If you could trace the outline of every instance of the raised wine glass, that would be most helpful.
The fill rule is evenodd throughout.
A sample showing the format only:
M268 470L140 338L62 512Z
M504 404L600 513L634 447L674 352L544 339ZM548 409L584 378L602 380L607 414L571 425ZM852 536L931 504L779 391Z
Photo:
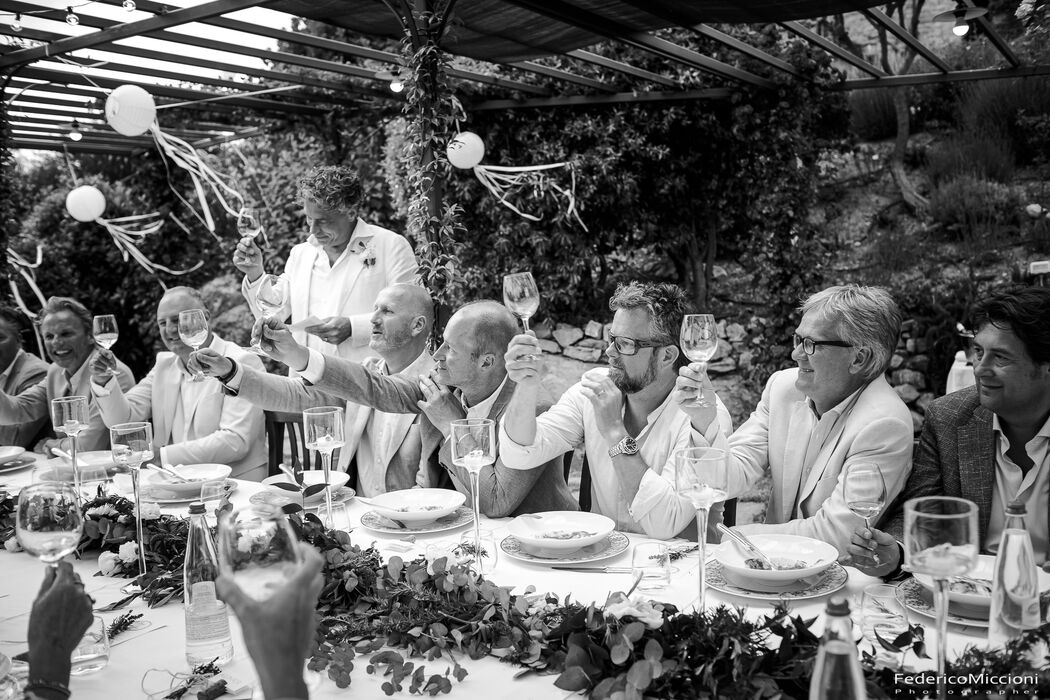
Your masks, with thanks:
M96 343L101 347L109 351L119 338L119 331L117 321L115 316L111 314L97 315L93 317L93 336ZM109 376L116 376L118 372L115 365L107 369Z
M325 486L325 501L326 509L324 522L330 526L333 522L331 482L330 473L333 453L335 449L343 447L345 443L344 430L344 410L340 407L327 406L307 409L303 412L305 442L308 449L321 454Z
M287 277L270 274L264 274L257 291L256 300L263 318L268 319L279 317L289 296L289 283ZM261 333L259 338L253 339L250 349L257 354L266 355L261 346Z
M62 558L74 552L80 540L83 530L83 518L78 501L80 493L67 483L50 481L36 483L25 487L20 491L16 508L16 537L23 548L51 567L56 567Z
M848 465L845 472L844 493L847 506L851 512L864 519L866 529L871 529L871 519L879 514L885 504L887 492L884 477L878 465L874 463L864 462L855 462ZM881 564L878 554L874 551L870 556L871 561L877 566Z
M262 226L259 220L258 214L256 209L249 207L244 207L239 211L236 223L238 234L242 237L249 237L254 239L262 230Z
M453 464L469 471L474 519L474 536L475 552L480 551L483 545L480 532L480 507L479 474L482 467L495 463L496 453L495 422L490 419L460 419L451 421L451 448ZM484 565L483 558L477 557L478 574L484 574Z
M88 398L84 396L69 396L65 397L52 398L50 406L54 431L64 433L70 437L70 453L74 487L79 498L81 492L80 475L77 463L78 434L88 427Z
M714 503L725 501L727 497L728 476L727 457L725 450L706 447L692 447L678 450L675 454L675 484L677 493L691 502L697 512L697 534L700 558L699 575L699 596L697 612L703 611L706 601L706 535L710 508Z
M145 553L145 540L142 527L140 473L142 463L153 458L153 442L152 425L148 422L132 422L114 425L110 430L111 452L115 463L127 468L131 475L134 500L140 576L146 574Z
M182 342L197 351L206 341L210 331L206 314L203 309L190 309L179 312L178 332ZM201 381L206 377L202 372L198 371L193 374L193 381Z
M717 325L714 316L710 314L690 314L684 316L680 333L680 342L681 348L686 357L692 361L702 363L701 371L706 373L706 363L716 354L718 347ZM694 404L708 409L716 404L713 398L705 396L702 387L698 393Z
M539 295L537 286L531 272L523 272L506 275L503 280L504 304L515 316L521 319L524 331L529 331L529 319L538 311L539 301Z
M947 618L948 608L948 586L950 577L968 574L978 562L978 511L975 503L961 498L933 496L908 500L904 507L904 537L905 565L910 572L928 574L935 582L934 596L937 630L937 700L947 700L946 665Z
M245 594L258 601L265 601L294 574L300 561L295 535L281 509L265 504L254 504L246 508L235 511L224 511L219 517L216 544L220 567L231 576Z

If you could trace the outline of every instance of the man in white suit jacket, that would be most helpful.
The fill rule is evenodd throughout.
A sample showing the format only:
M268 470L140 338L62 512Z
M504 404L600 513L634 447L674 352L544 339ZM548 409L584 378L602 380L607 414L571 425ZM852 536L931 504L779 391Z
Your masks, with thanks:
M848 510L844 490L847 468L854 463L874 463L880 468L886 485L885 510L904 487L911 469L913 426L908 408L884 378L900 333L901 315L894 300L883 289L850 285L826 289L810 297L801 307L803 316L795 332L793 358L799 367L774 373L767 383L758 406L747 421L727 441L717 439L714 446L729 449L729 498L743 494L769 469L773 483L764 523L738 527L744 534L771 533L802 535L822 540L837 546L841 558L847 560L851 534L864 520ZM677 388L684 395L694 394L701 383L707 392L714 389L696 364L682 369ZM714 410L681 404L698 430L705 431L714 418Z
M290 250L283 275L289 282L289 297L273 317L282 320L290 319L294 337L299 343L322 352L361 362L369 355L372 307L380 290L392 284L416 282L418 267L410 245L405 238L392 231L367 223L358 217L363 190L355 171L343 166L328 166L315 169L299 181L299 193L307 221L309 236L306 242L297 244ZM262 254L251 237L245 237L239 243L233 259L235 266L245 274L241 289L257 319L263 315L258 300L260 291L268 282L262 262Z
M193 350L179 339L178 320L180 311L205 308L197 290L177 286L167 291L158 304L157 319L161 337L168 351L158 353L155 365L146 377L125 394L104 372L107 362L103 351L92 364L92 389L106 425L110 426L125 422L152 420L155 446L159 447L159 458L162 464L221 463L232 467L231 477L257 481L266 476L267 463L264 411L245 400L226 395L218 382L210 377L195 381L186 368L186 360ZM238 346L210 333L203 346L253 368L262 370L261 359Z

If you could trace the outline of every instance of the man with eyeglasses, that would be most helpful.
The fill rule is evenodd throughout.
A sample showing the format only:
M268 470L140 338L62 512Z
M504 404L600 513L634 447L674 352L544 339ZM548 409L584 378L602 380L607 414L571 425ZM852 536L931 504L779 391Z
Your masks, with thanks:
M682 533L695 520L695 508L675 490L675 452L683 447L706 446L709 442L691 429L688 418L674 406L672 395L679 367L686 362L676 340L685 310L686 296L676 285L633 282L619 287L609 302L614 313L607 350L608 368L592 369L564 393L556 405L537 417L541 354L536 338L528 333L513 337L505 357L509 377L517 385L500 427L501 456L507 468L531 470L583 443L592 476L592 510L616 520L618 529L644 533L654 538L669 539ZM727 436L732 430L731 417L720 401L717 408L718 424Z
M842 559L847 559L852 531L865 521L848 509L843 489L848 466L855 463L873 463L880 468L886 487L884 511L903 488L911 468L913 425L908 408L884 378L900 334L901 314L893 298L882 288L847 285L828 288L809 297L801 306L802 318L794 334L792 358L799 366L774 373L767 382L760 401L750 418L726 441L729 452L729 497L739 496L753 486L768 469L773 482L764 523L738 526L746 534L769 533L803 535L836 545ZM682 410L688 413L694 427L702 433L715 418L715 410L692 404L698 388L713 392L709 379L694 364L682 370L677 389Z

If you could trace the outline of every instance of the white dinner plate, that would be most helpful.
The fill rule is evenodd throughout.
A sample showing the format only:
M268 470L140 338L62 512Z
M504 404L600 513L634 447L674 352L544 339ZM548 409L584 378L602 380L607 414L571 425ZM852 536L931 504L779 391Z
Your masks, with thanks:
M719 560L711 558L706 565L706 579L708 586L721 592L748 598L773 601L810 599L820 597L842 589L848 581L848 574L842 566L836 563L819 573L817 581L796 581L781 587L772 587L766 588L764 584L757 584L753 581L745 581L734 578L733 573L727 570ZM754 590L761 586L763 590Z
M544 558L556 559L605 540L615 528L615 521L605 516L584 511L552 511L519 515L508 524L508 531L528 553Z
M32 466L36 464L36 460L32 454L24 454L8 460L0 465L0 473L4 473L18 471Z
M303 505L301 498L293 492L276 489L265 489L254 494L249 498L249 502L255 504L264 504L281 508L286 505L293 504ZM356 494L352 488L346 487L341 487L332 492L332 504L348 503ZM319 502L313 502L311 498L306 500L305 511L318 511L326 506L322 491L322 496Z
M406 534L424 534L440 532L458 528L473 522L473 512L471 507L461 506L450 514L437 520L422 524L411 526L401 527L377 511L371 510L365 513L361 518L361 525L367 529L380 533L401 535Z
M170 505L189 504L200 499L200 493L191 496L185 495L179 495L172 492L159 489L155 489L146 485L141 485L141 496L144 501L156 503L160 505ZM236 481L228 479L225 483L225 490L224 495L228 495L236 490L238 485ZM120 495L133 500L133 493L127 492L121 492Z
M986 594L964 593L949 590L948 595L951 609L964 617L987 617L990 611L991 593ZM974 568L967 576L971 578L988 581L990 585L994 577L996 556L992 555L980 555ZM1041 592L1050 591L1050 574L1037 567L1038 585ZM929 591L931 595L934 588L934 582L932 577L919 573L914 573L913 577Z
M936 611L932 599L932 594L918 581L912 576L898 583L896 590L897 599L910 611L927 617L936 619ZM984 613L984 617L969 617L958 614L958 607L950 604L947 616L948 622L972 627L987 628L989 624L987 609Z
M0 464L11 462L25 453L25 448L17 446L0 446Z
M629 539L625 534L613 530L607 538L595 544L569 552L564 555L555 557L534 555L527 551L519 540L512 535L505 537L499 545L506 555L520 561L539 564L575 564L586 563L611 558L625 552L629 545Z

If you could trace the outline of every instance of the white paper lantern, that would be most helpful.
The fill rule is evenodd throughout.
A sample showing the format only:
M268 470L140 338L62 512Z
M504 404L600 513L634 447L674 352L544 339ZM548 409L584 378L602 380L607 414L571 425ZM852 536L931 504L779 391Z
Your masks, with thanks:
M69 192L66 199L66 209L72 217L81 222L89 222L101 217L105 209L106 202L103 193L94 186L84 185L76 188Z
M449 142L446 151L449 162L454 166L461 169L471 169L480 163L485 153L485 147L481 138L474 132L465 131L459 133Z
M156 107L154 99L145 89L135 85L121 85L112 91L107 98L105 106L105 114L108 124L117 132L126 136L138 136L147 132L156 118Z

